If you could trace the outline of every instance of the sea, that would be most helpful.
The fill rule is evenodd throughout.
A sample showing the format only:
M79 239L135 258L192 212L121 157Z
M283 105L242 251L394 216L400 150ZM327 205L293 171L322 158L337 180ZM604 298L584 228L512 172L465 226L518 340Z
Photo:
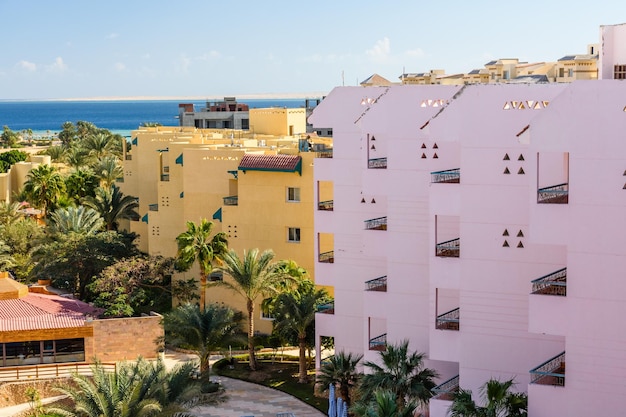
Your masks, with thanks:
M102 101L20 101L0 100L0 126L7 126L15 132L31 129L35 137L50 137L62 130L63 123L68 122L86 121L126 137L130 137L130 132L145 123L158 123L164 126L178 126L178 104L183 103L193 103L196 111L206 106L207 99L201 101L193 100L189 101L184 100L138 100ZM284 107L289 108L299 108L305 106L305 98L300 99L238 99L238 102L248 104L250 108ZM217 100L207 100L213 102Z

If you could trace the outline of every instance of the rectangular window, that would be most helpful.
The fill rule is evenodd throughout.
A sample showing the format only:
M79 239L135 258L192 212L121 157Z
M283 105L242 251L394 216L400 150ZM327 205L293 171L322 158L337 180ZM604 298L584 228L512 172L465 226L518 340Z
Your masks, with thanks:
M568 77L570 77L570 78L574 76L574 71L571 67L569 70L568 68Z
M249 119L241 119L241 129L244 130L249 130Z
M292 227L288 228L288 241L291 242L300 242L300 228L299 228Z
M290 202L300 202L300 188L292 187L288 187L287 190L287 201Z
M562 78L564 77L564 68L559 68L559 77Z

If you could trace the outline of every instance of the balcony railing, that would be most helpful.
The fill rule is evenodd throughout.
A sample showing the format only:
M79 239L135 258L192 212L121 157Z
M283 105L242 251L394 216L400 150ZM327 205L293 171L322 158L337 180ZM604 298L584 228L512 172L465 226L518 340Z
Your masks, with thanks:
M438 400L453 401L453 394L459 391L459 374L442 383L432 389L434 396L433 398Z
M160 180L163 182L169 182L170 178L170 175L168 174L161 174L160 176Z
M458 238L436 244L436 257L460 257L460 238Z
M334 263L334 251L326 251L328 252L319 253L319 255L318 259L320 263Z
M368 162L368 168L371 169L386 169L387 167L387 158L385 157L386 158L381 158L369 159Z
M318 151L316 156L319 158L333 158L333 150L332 148L328 148L320 151Z
M132 160L132 154L126 154L125 156L125 160L129 161Z
M325 201L322 201L318 203L318 210L329 211L333 211L334 207L334 200L329 200Z
M384 351L386 350L387 340L387 335L386 333L369 340L369 350L380 351Z
M328 314L334 314L335 310L334 301L332 302L320 305L317 308L317 313Z
M568 183L560 184L548 187L538 189L537 199L537 203L548 204L568 204Z
M531 383L543 385L564 386L565 384L565 352L562 353L548 360L530 371Z
M9 367L0 367L0 383L25 380L30 381L40 379L49 379L70 378L73 374L88 375L92 375L93 363L78 362L68 363L45 364ZM115 372L116 368L116 363L110 363L101 363L101 366L108 372Z
M457 308L437 316L436 323L436 329L445 330L453 330L458 331L460 327L460 308Z
M223 204L226 206L237 206L238 204L238 196L229 196L223 198Z
M566 296L567 276L567 268L563 268L559 270L539 278L532 281L532 294L540 294L562 296Z
M149 211L158 211L158 204L149 204L148 209L149 207Z
M376 278L365 282L366 286L366 291L373 291L386 292L387 290L387 276L381 276L383 277Z
M384 217L376 218L368 220L365 221L365 229L368 230L387 230L387 218L386 216Z
M431 183L460 183L460 168L453 169L440 171L431 172Z

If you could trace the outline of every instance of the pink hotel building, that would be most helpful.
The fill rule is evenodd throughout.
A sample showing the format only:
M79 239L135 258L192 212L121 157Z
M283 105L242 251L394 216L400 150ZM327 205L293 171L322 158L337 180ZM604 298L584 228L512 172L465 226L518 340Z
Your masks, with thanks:
M616 80L626 57L619 54L613 38L626 38L626 26L602 27L603 43L617 51L600 53L600 80L558 84L438 86L342 87L334 89L308 119L314 126L333 128L334 157L314 160L318 207L314 226L318 241L316 283L334 287L335 306L316 315L316 337L334 337L335 349L364 354L366 360L375 360L385 345L409 339L411 349L427 353L427 365L440 373L438 394L430 403L430 417L444 417L451 402L448 394L459 386L478 394L478 388L490 378L516 379L516 389L529 394L529 416L623 416L626 393L626 120L626 82ZM321 193L330 188L333 195Z

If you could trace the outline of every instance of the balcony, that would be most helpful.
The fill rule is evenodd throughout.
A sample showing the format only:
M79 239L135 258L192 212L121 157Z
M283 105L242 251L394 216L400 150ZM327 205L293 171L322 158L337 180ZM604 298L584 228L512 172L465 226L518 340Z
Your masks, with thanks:
M563 352L543 363L530 371L531 381L532 384L544 385L561 386L565 386L565 352Z
M453 169L440 171L431 172L431 183L460 183L460 168Z
M567 268L563 268L552 273L539 278L532 281L532 290L531 294L537 294L561 296L566 296L567 274Z
M328 251L326 252L320 253L318 257L318 261L321 263L334 263L334 251Z
M383 277L376 278L365 282L366 286L366 291L370 291L387 292L387 276L381 276Z
M387 340L387 335L386 333L369 340L369 350L374 351L384 351L386 350Z
M460 238L458 238L436 244L436 257L460 257Z
M223 198L223 204L226 206L237 206L238 204L238 196L229 196Z
M386 216L384 217L376 218L368 220L365 221L365 229L368 230L387 230L387 218Z
M452 401L454 394L459 391L459 375L456 375L435 387L431 390L434 395L432 399L447 401Z
M368 169L386 169L387 167L387 158L385 157L386 158L381 158L369 159L368 162Z
M325 201L322 201L318 203L318 210L323 211L333 211L334 201L335 200L329 200Z
M334 303L334 301L329 303L323 304L318 306L316 311L317 313L328 314L334 314L335 310Z
M158 211L158 204L149 204L148 209L149 207L149 211Z
M544 204L568 204L568 183L562 183L564 184L553 185L555 186L546 187L538 189L537 199L537 203Z
M460 327L460 308L457 308L437 316L436 323L436 329L443 330L451 330L458 331Z

